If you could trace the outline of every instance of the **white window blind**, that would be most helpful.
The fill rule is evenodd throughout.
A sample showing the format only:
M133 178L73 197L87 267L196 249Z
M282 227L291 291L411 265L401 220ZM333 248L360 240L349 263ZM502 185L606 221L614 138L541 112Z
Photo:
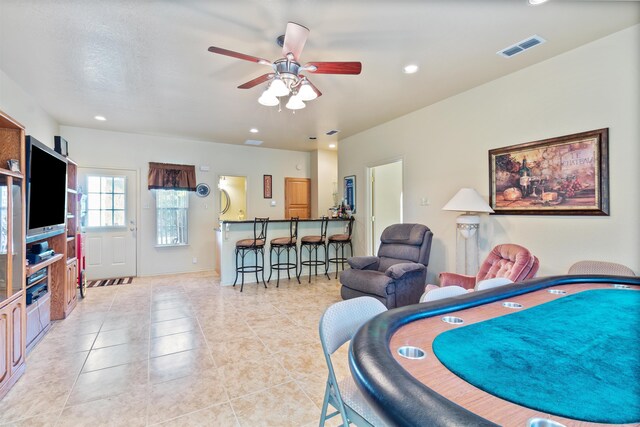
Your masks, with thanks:
M156 226L157 236L155 245L162 246L184 245L188 244L188 223L189 191L169 190L155 190L156 194L156 215L157 219Z

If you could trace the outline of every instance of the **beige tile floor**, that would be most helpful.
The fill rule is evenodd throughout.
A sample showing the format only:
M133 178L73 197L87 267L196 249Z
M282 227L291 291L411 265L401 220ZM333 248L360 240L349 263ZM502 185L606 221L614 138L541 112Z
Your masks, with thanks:
M0 424L20 426L142 426L159 424L177 426L313 426L318 424L327 370L318 337L318 321L324 310L331 304L340 300L338 280L312 276L311 283L282 280L278 289L273 280L268 289L249 283L241 294L238 287L222 287L214 274L203 273L135 279L133 284L89 289L87 298L81 301L68 319L56 323L28 357L26 373L0 403ZM338 374L348 375L346 346L336 353Z

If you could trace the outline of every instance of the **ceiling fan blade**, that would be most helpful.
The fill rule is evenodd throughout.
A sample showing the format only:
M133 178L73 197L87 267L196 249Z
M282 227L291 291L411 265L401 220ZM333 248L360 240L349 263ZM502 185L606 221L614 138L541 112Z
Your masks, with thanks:
M289 53L293 54L294 60L297 61L306 42L310 30L302 25L292 22L287 24L282 53L286 57Z
M317 74L351 74L356 75L361 73L362 65L360 62L309 62L303 66L303 70Z
M240 89L249 89L254 87L273 78L274 77L274 73L268 73L247 82L237 87Z
M258 63L266 65L272 65L271 61L265 59L252 56L213 46L212 46L208 48L209 53L210 52L232 57L239 59L246 60L246 61Z

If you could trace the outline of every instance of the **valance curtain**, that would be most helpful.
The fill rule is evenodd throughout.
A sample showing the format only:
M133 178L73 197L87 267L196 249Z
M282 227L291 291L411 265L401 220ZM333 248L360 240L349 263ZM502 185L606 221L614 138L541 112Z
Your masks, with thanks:
M148 185L148 189L168 189L190 191L196 191L196 185L195 166L191 165L183 165L149 162Z

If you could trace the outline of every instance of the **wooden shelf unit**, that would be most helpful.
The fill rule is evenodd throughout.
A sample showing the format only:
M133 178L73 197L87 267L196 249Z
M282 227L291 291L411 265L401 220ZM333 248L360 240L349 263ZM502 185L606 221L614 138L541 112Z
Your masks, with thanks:
M73 311L77 303L77 279L74 275L77 270L76 249L76 235L78 227L77 178L77 164L67 157L67 198L66 202L67 210L65 232L54 236L44 238L38 241L47 241L50 248L54 250L56 255L48 260L28 267L27 276L44 267L49 266L49 276L50 310L51 320L63 320ZM27 251L31 244L36 242L32 242L27 245Z
M78 191L77 164L70 159L67 158L68 163L67 168L67 223L65 259L66 266L65 270L66 280L65 306L66 304L65 318L77 303L78 292L77 287L77 236L79 228L79 214Z
M24 127L0 110L0 400L25 371L26 342L30 316L38 316L38 322L46 322L45 327L36 331L39 339L34 339L29 347L33 347L49 328L49 320L66 319L77 303L77 278L76 233L78 228L77 169L76 163L68 159L67 176L67 216L66 233L44 235L38 242L47 241L55 255L45 261L27 266L25 261L26 253L37 240L31 238L28 244L25 234L26 226L25 204L26 186L24 173L26 164ZM49 292L28 307L25 298L26 278L44 267L48 268L47 281ZM9 171L8 160L18 160L20 171ZM42 278L29 286L33 286L46 280Z
M41 263L29 266L28 271L32 273L45 266L49 266L49 291L51 298L51 320L63 320L70 314L77 304L77 266L76 251L78 223L77 178L77 164L70 159L67 159L67 205L66 228L64 233L41 240L49 242L49 247L55 251L55 256Z
M25 166L25 136L24 127L7 115L0 111L0 191L4 197L0 197L0 217L0 235L3 242L0 246L0 400L25 371L26 337L25 264L25 182L23 173ZM20 172L8 170L7 160L18 160Z
M50 265L62 259L63 258L63 254L58 253L43 261L39 263L35 264L31 264L26 267L26 277L30 276L41 269Z

